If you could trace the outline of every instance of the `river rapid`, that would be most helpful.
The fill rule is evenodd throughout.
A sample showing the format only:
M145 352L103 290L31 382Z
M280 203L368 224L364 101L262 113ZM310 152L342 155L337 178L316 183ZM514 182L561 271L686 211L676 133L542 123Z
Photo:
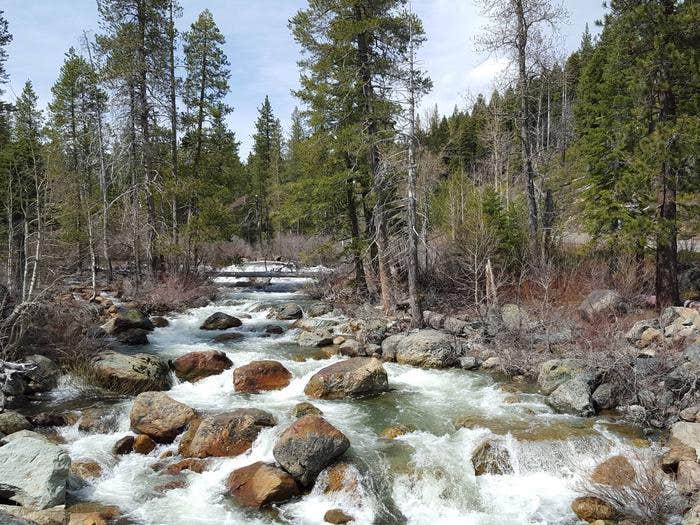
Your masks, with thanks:
M225 495L225 480L234 469L259 461L274 462L272 451L276 438L293 420L292 407L307 399L302 389L316 371L343 358L339 355L320 360L317 349L302 349L294 341L297 330L291 329L279 336L261 337L269 309L277 303L296 302L303 307L311 302L301 292L302 279L274 279L266 289L223 288L220 298L212 304L169 317L170 326L156 329L150 336L151 345L137 349L171 359L192 351L216 349L225 351L236 367L260 359L278 360L294 375L290 385L282 390L256 394L235 394L231 370L193 383L175 383L168 395L203 413L217 413L241 407L256 407L271 412L279 424L261 432L250 451L234 458L210 458L208 470L200 474L184 470L185 486L168 490L158 488L174 478L152 467L166 450L177 452L177 443L159 446L148 455L113 456L112 449L117 439L129 435L130 397L109 402L118 420L118 431L106 434L84 433L76 425L59 430L73 461L94 460L102 466L102 474L83 487L73 487L71 497L119 507L127 522L149 525L238 524L323 524L326 510L339 508L354 517L356 524L395 524L534 525L578 523L569 506L586 471L609 455L628 452L640 443L633 431L608 418L586 419L554 413L537 393L521 391L516 394L486 374L461 370L428 370L386 362L391 392L369 399L331 401L311 400L323 413L324 417L347 436L352 446L346 454L360 469L360 492L324 494L319 485L299 499L261 512L240 508ZM471 453L487 438L496 436L508 450L513 473L475 475ZM199 329L201 322L215 311L250 315L237 330L244 334L244 339L223 345L212 343L213 334ZM68 380L43 408L103 404L105 400L91 399ZM379 437L384 428L399 424L417 429L393 440ZM328 316L315 319L319 324L332 318Z

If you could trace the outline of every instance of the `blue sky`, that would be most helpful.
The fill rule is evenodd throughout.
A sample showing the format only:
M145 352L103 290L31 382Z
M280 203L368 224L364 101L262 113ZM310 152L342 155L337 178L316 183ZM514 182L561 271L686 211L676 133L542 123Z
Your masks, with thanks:
M242 143L242 156L247 155L258 107L267 93L275 111L286 127L296 102L290 91L298 86L297 60L300 52L287 27L287 22L298 9L306 5L306 0L180 0L184 7L179 29L186 30L202 9L209 8L227 40L225 50L232 65L231 92L227 102L235 108L228 121ZM413 0L413 8L423 21L428 39L420 54L422 64L433 80L434 89L422 102L424 109L437 103L441 112L450 113L455 104L463 106L480 92L489 93L503 66L502 59L481 54L475 50L474 41L484 23L473 0ZM11 77L9 95L20 92L25 79L32 79L43 106L49 101L51 87L57 76L64 54L71 45L78 46L84 30L92 34L98 30L96 0L2 0L1 8L9 22L14 39L9 49L8 71ZM564 3L570 14L569 23L561 28L560 51L562 57L577 47L586 23L592 24L603 15L602 0L568 0Z

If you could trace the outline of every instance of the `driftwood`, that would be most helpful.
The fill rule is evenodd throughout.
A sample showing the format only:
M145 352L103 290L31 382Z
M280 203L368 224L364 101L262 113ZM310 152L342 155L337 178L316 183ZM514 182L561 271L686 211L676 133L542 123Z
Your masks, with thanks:
M4 410L6 396L16 396L22 394L26 385L27 381L25 381L26 375L36 369L38 365L34 363L16 363L0 360L0 413Z

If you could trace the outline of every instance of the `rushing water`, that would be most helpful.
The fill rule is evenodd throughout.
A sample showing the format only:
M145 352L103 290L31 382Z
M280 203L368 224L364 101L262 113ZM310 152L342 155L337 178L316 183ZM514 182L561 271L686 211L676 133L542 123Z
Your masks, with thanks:
M630 449L632 442L604 420L593 421L553 413L538 394L521 393L515 398L487 375L459 370L427 370L390 363L385 364L392 392L370 399L331 401L312 400L327 420L345 433L352 444L347 454L363 471L359 497L342 493L328 494L317 488L301 498L267 511L250 511L236 506L225 496L225 480L234 469L258 461L274 462L272 451L276 438L291 422L294 404L307 400L302 390L312 374L340 358L300 360L300 356L312 354L294 344L295 329L269 338L261 337L261 328L271 322L266 318L270 305L292 301L305 305L306 299L289 280L277 280L265 290L226 288L217 302L170 318L170 327L156 329L146 350L171 359L188 352L217 348L225 351L236 367L258 359L276 359L293 373L292 383L283 390L252 395L234 394L231 370L195 383L176 383L168 395L202 412L215 413L241 407L258 407L273 413L279 424L262 432L249 452L234 458L211 458L210 469L201 474L185 471L186 486L165 491L158 488L173 478L152 468L164 451L177 449L177 444L160 446L149 455L132 454L115 457L111 451L116 440L130 433L128 417L131 400L120 400L112 407L119 419L119 431L108 434L87 434L72 426L60 430L73 460L95 460L103 467L102 475L87 486L73 491L73 497L118 506L132 523L156 525L292 523L320 524L327 509L340 508L355 517L356 524L446 524L511 525L577 523L570 507L578 480L585 470L608 455ZM511 455L513 466L512 474L475 476L471 460L472 450L495 432L499 434ZM200 321L215 311L251 315L238 330L246 336L240 341L223 345L210 343L214 334L199 330ZM391 440L380 437L381 430L396 424L409 425L417 430ZM74 386L66 385L54 394L54 403L64 404L82 395ZM455 420L467 421L467 428L456 428Z

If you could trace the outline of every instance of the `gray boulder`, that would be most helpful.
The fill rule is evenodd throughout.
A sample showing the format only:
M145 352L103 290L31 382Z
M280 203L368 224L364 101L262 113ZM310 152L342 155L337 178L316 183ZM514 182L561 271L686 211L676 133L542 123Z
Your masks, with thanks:
M523 308L515 304L506 304L501 307L500 315L503 325L507 330L512 332L529 331L535 328L537 324Z
M548 397L548 403L554 408L563 412L569 412L586 417L594 415L595 411L591 397L590 385L585 381L579 378L575 378L564 383L557 387Z
M296 341L300 346L309 347L323 347L333 345L333 335L329 330L321 329L322 330L310 331L303 331L297 336Z
M149 331L153 330L154 326L150 319L140 311L134 308L129 308L119 307L115 315L102 326L103 330L109 335L116 335L131 329L137 329Z
M597 316L607 316L626 312L628 308L624 299L617 291L608 289L593 290L584 300L579 307L580 316L585 319L590 321L594 320Z
M424 311L423 314L424 321L427 326L434 329L439 330L443 328L445 324L446 319L446 315L436 312L428 311Z
M464 333L469 331L469 323L461 319L454 317L449 316L445 318L443 325L443 329L448 332L454 335L461 335Z
M695 450L697 457L700 458L700 423L680 421L676 423L672 426L670 435L671 439L674 439L686 446Z
M582 360L566 358L568 359L555 359L547 361L541 364L537 381L541 391L546 395L549 395L561 385L573 379L578 379L590 385L594 382L595 374L586 365Z
M350 446L349 440L344 434L320 416L308 415L298 419L282 433L275 444L273 451L274 458L282 467L286 471L299 481L303 486L310 486L322 470L345 452Z
M399 342L406 338L406 334L395 334L390 336L383 340L381 344L382 356L382 361L389 362L396 361L396 354L398 347Z
M19 431L32 428L31 422L18 412L7 410L0 413L0 433L7 435L9 435Z
M222 312L215 312L215 313L206 318L200 327L203 330L224 330L241 326L242 322L240 319Z
M362 357L357 357L335 363L322 369L311 377L304 390L305 394L313 398L330 399L375 395L388 390L388 380L386 371L378 359Z
M416 331L402 338L398 343L396 349L396 359L398 363L428 368L444 368L458 365L461 351L455 341L454 337L446 333L430 329Z
M36 366L27 372L26 377L28 382L26 391L31 393L36 392L42 392L50 390L57 386L61 375L61 371L57 364L50 359L42 355L36 355L28 356L25 361Z
M700 342L696 342L698 343L691 344L686 347L683 353L683 358L688 361L693 363L700 364Z
M61 448L44 440L37 439L32 436L13 440L0 448L0 495L23 506L38 510L46 509L65 503L66 487L71 461L68 453Z
M615 407L617 403L617 398L614 386L610 383L603 383L595 389L591 397L595 406L599 409L604 410L611 409Z
M350 357L360 357L366 355L364 345L360 342L354 339L347 339L340 344L339 349L341 354Z
M303 318L303 311L299 305L294 303L288 303L286 304L274 309L271 313L269 317L274 318L280 320L295 320Z
M155 355L140 353L130 355L111 351L105 351L97 355L93 360L95 377L103 387L123 393L138 393L146 391L165 390L169 388L171 384L170 373L168 364Z

